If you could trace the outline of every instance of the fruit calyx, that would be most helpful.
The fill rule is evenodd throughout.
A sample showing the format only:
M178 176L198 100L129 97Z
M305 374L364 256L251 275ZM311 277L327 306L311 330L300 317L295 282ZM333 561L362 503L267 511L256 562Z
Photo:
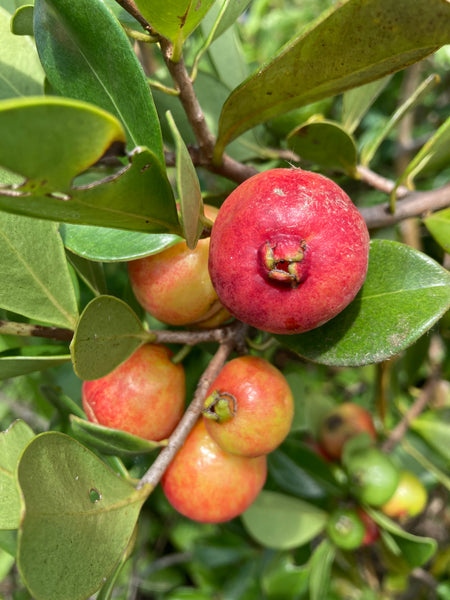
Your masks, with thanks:
M220 423L224 423L232 419L237 414L237 401L234 395L227 392L220 392L219 390L215 390L206 398L203 410L203 415L207 418L216 421Z
M296 288L301 282L305 280L307 275L304 262L306 249L306 241L298 238L286 237L283 236L268 240L260 246L259 250L261 267L265 276L270 280Z

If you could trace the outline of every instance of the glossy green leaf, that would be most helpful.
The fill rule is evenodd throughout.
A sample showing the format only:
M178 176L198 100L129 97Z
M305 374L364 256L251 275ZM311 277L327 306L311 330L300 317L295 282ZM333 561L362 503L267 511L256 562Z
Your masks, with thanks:
M203 213L203 203L200 185L196 171L187 148L177 128L176 124L169 110L166 114L175 144L176 150L176 177L182 224L187 245L189 249L194 249L199 238L202 228L200 217Z
M15 562L15 558L5 551L0 548L0 581L4 580L13 568Z
M442 0L417 0L412 11L409 0L400 0L394 3L389 0L345 0L336 4L317 19L308 30L289 42L273 60L259 69L230 95L223 108L215 153L215 157L218 162L226 145L249 128L294 108L336 94L385 76L420 60L450 41L450 4Z
M58 326L74 328L78 315L78 310L75 295L66 260L63 246L55 223L26 218L0 212L0 282L0 306L38 321Z
M357 151L354 139L342 126L335 122L313 118L290 133L287 139L288 145L301 159L317 164L325 168L344 172L351 176L356 176Z
M313 451L298 441L289 439L283 445L268 456L268 465L270 474L279 487L284 491L301 498L312 499L326 498L329 494L337 497L343 494L328 464Z
M208 57L214 68L218 78L227 86L230 92L249 75L249 68L246 62L239 33L234 25L238 14L246 8L248 1L225 0L222 4L216 2L201 23L201 28L206 37L205 42L196 58L197 62L207 50Z
M101 226L150 233L181 233L172 192L167 180L162 177L162 172L152 153L146 149L141 149L130 157L130 164L112 178L104 180L85 188L81 187L71 189L68 193L64 192L62 197L58 192L46 195L13 195L10 190L0 190L0 208L9 212L75 224Z
M235 534L229 532L223 531L214 535L210 535L204 540L200 539L192 546L193 560L198 561L207 568L212 569L238 564L248 559L252 559L255 555L255 549L242 538Z
M235 23L238 18L246 9L250 2L250 0L223 0L223 2L214 4L203 20L202 27L204 31L211 30L207 37L211 37L211 42L217 39Z
M115 591L118 578L123 568L127 562L135 547L138 529L138 523L135 527L133 534L129 541L127 548L116 565L114 569L102 586L96 596L96 600L111 600Z
M148 232L179 232L178 218L171 188L162 168L151 151L142 147L129 157L129 164L110 177L82 186L73 186L73 179L97 161L112 144L124 142L124 134L119 122L111 115L93 105L78 101L52 97L7 100L0 103L0 165L28 179L18 190L16 186L0 188L0 210L77 224L86 224Z
M274 558L265 568L261 578L261 585L267 599L272 600L282 599L285 600L296 600L304 595L307 590L308 586L309 571L308 567L303 565L299 566L295 565L291 555L284 553Z
M447 451L446 448L438 448L426 442L420 435L412 433L412 428L401 441L401 449L407 456L407 461L411 456L417 464L418 463L425 472L429 472L440 484L450 492L450 477L448 474L449 461L444 457Z
M371 241L369 265L366 281L353 302L336 317L321 327L301 335L287 336L276 336L279 341L305 358L328 365L355 366L380 362L397 354L409 346L428 330L450 307L450 274L427 255L401 243L376 239Z
M81 443L102 453L108 455L131 456L149 453L156 449L166 445L166 443L147 440L123 431L106 427L72 415L70 419L73 434Z
M403 557L411 568L420 567L430 560L437 550L437 544L436 540L429 537L421 537L408 533L397 524L382 513L369 507L364 507L364 510L369 514L382 530L387 531L395 545L390 549L396 554Z
M66 418L70 415L74 415L80 418L86 418L84 410L75 402L71 398L64 394L60 388L56 388L48 385L43 385L39 388L41 392L48 401L57 409L61 416Z
M273 479L279 486L281 490L301 498L310 499L318 499L326 497L326 492L310 475L287 456L277 449L268 456L268 462L269 472Z
M137 316L127 304L121 300L112 296L103 295L93 299L86 307L80 317L71 345L71 352L75 372L82 380L92 380L100 378L106 375L123 362L144 343L149 340L149 334L145 331L141 322Z
M66 192L70 190L71 183L75 176L84 171L99 159L112 144L123 142L125 138L121 125L112 115L92 105L85 102L53 97L31 97L0 102L0 126L2 133L0 144L0 165L28 179L22 189L41 193Z
M403 173L396 182L396 186L392 194L394 194L398 186L404 183L412 188L414 178L421 173L424 174L434 170L438 170L448 165L450 161L450 116L439 128L434 134L424 145L411 161Z
M91 102L116 116L123 125L130 149L140 145L148 147L163 168L164 160L160 127L153 101L143 70L124 31L112 13L101 0L35 0L34 27L36 43L42 64L50 83L61 95Z
M390 206L391 213L395 212L397 190L400 185L404 184L410 188L414 188L414 180L419 174L424 175L430 172L437 171L444 168L449 164L450 158L450 116L423 146L411 161L397 180L395 185L391 193Z
M1 49L0 58L0 100L24 96L38 95L43 93L44 74L40 64L36 49L31 39L14 35L11 31L11 16L7 11L0 7L0 45Z
M393 114L386 122L379 132L378 132L361 148L361 163L366 166L370 163L373 157L381 144L392 130L407 113L420 103L426 94L439 83L440 79L438 75L430 75L408 98Z
M198 25L215 0L171 0L169 4L166 0L136 0L136 4L142 14L157 32L172 41L174 47L172 59L176 62L180 59L182 46L184 42L187 38Z
M184 240L180 236L173 234L151 234L100 227L64 224L59 229L65 246L74 254L91 261L111 262L128 261L158 253L167 248Z
M139 29L139 25L137 20L129 13L123 8L120 5L116 0L103 0L105 4L108 8L116 17L120 23L134 29Z
M0 528L10 530L18 528L20 520L20 497L15 478L16 467L22 452L25 447L35 435L31 429L25 422L18 420L13 423L6 431L0 433L0 483L1 497Z
M342 113L342 125L349 134L353 133L369 109L391 79L391 75L382 78L366 84L352 89L343 94Z
M0 548L9 554L14 557L16 556L17 548L17 530L0 530Z
M78 275L91 290L95 295L106 294L107 292L107 286L103 266L100 262L95 262L91 260L88 260L71 252L66 250L67 259ZM60 234L62 232L60 226Z
M326 513L313 505L298 499L267 490L263 490L252 505L240 516L249 534L265 547L281 550L291 549L302 545L308 542L320 533L324 528L328 517Z
M317 120L325 118L323 114L328 114L332 108L333 98L327 98L312 103L289 111L272 119L267 122L266 127L279 138L283 139L289 135L292 131L309 120L313 118Z
M412 421L410 425L412 429L418 433L422 438L426 440L431 447L435 448L437 452L446 458L450 462L450 409L443 409L436 409L432 411L427 411Z
M443 247L446 252L450 253L450 208L448 208L434 213L424 219L424 224L438 243Z
M199 71L194 83L194 89L204 113L207 124L213 134L216 135L219 116L221 108L229 93L229 89L226 84L209 74ZM173 144L173 139L165 117L167 110L171 112L181 135L186 145L196 145L196 139L188 122L183 108L177 97L155 89L153 93L160 117L164 138L169 145ZM261 155L261 146L254 130L247 132L231 144L226 152L238 161L246 161ZM160 71L157 78L170 86L171 81L165 78L165 73Z
M126 481L120 478L92 453L72 438L56 431L39 435L28 445L22 456L18 469L18 479L23 499L23 519L19 535L18 565L22 577L35 600L82 600L94 593L113 570L125 550L132 535L142 505L149 493L148 489L137 490Z
M38 371L53 368L66 363L71 360L70 354L68 354L57 356L4 356L0 354L0 381L3 380Z
M328 590L330 585L331 571L335 556L335 550L332 544L325 538L315 550L309 562L310 576L309 585L310 593L309 600L322 600L328 597Z
M19 7L14 14L11 20L11 31L14 35L18 35L33 36L34 34L33 26L34 6L31 4L26 4Z

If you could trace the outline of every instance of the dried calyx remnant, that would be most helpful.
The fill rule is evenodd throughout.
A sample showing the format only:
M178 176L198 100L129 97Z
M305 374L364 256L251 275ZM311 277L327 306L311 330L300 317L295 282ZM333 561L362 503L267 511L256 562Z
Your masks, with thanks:
M263 270L265 275L271 280L290 285L292 288L296 288L305 279L307 275L304 262L306 250L306 241L297 239L288 238L272 241L266 241L260 248L260 257Z
M206 398L203 411L203 415L207 418L213 420L223 423L229 420L235 416L237 412L237 401L234 395L227 392L221 392L215 389L213 393Z

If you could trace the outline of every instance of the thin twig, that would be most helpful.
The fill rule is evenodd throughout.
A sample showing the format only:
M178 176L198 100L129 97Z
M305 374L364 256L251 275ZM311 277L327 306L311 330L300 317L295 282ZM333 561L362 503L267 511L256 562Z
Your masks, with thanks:
M179 92L179 98L195 135L200 153L201 157L211 159L215 140L207 125L204 113L196 95L193 85L186 68L183 58L174 63L172 60L173 45L167 40L162 38L160 44L163 57L170 74Z
M400 442L407 432L412 421L416 418L423 412L432 396L436 385L440 379L440 373L437 367L432 373L424 385L418 397L410 408L405 414L402 419L390 433L388 437L382 445L382 450L387 453L391 452L396 445Z
M410 192L402 201L397 203L395 214L390 213L389 202L370 207L361 208L360 211L369 229L373 229L393 225L405 219L412 217L422 217L428 213L443 209L450 206L450 183L438 189L423 192Z
M236 345L239 345L241 339L245 334L246 326L237 321L231 330L228 338L220 344L218 350L209 363L198 383L194 397L187 410L169 439L168 444L160 453L150 468L141 479L137 486L138 490L146 485L150 485L152 490L157 485L168 466L184 442L189 433L197 421L201 413L208 389L220 371Z
M395 182L378 174L367 167L359 164L356 169L360 179L372 187L381 191L389 195L393 190L395 186ZM397 198L404 198L410 191L406 186L400 186L397 189Z
M142 27L153 37L159 37L157 33L153 29L149 22L145 19L137 7L133 0L116 0L117 3L141 24Z
M235 326L233 323L216 328L201 330L150 330L146 331L145 339L151 340L152 343L169 344L179 344L192 346L203 343L212 342L221 343L229 337L230 331L234 330ZM0 335L15 335L29 337L38 337L70 342L74 334L73 330L51 326L47 326L15 322L0 320Z

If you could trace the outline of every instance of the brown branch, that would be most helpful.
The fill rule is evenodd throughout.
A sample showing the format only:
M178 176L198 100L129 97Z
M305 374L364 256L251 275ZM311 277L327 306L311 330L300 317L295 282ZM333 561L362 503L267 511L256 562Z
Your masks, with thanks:
M152 37L159 37L150 24L143 16L135 4L134 0L116 0L117 3L126 11L140 23L144 30L148 31Z
M385 203L370 207L364 207L359 210L364 218L369 229L373 229L393 225L405 219L412 217L421 217L430 212L446 208L450 206L450 183L440 188L424 192L409 192L402 201L397 203L395 214L390 213L389 203Z
M165 344L170 344L195 345L210 342L222 343L228 339L231 333L235 331L237 326L235 322L216 328L201 330L152 330L146 331L148 338L152 343ZM56 327L6 321L0 319L0 335L12 335L47 338L62 341L70 342L75 334L72 330Z
M71 341L74 333L72 330L63 328L48 326L44 326L26 323L22 323L0 320L0 335L15 335L33 337L40 337L69 342Z
M395 186L395 182L378 174L367 167L360 165L358 165L356 169L360 179L372 187L381 191L389 195L393 190ZM406 186L399 186L397 189L396 195L398 199L403 198L411 192Z
M201 414L208 389L222 368L234 348L240 345L248 327L237 320L230 329L228 337L219 346L218 350L209 363L198 383L194 397L187 410L169 439L168 444L160 453L152 465L138 483L137 488L140 489L146 485L150 485L152 489L157 485L168 466L182 445Z
M160 45L163 57L170 74L179 93L179 98L192 128L198 144L199 157L207 162L211 161L212 154L215 143L214 137L207 126L206 119L195 92L192 81L189 76L183 58L176 62L172 62L172 56L173 46L167 39L161 39Z
M198 166L202 166L210 171L223 176L237 183L241 183L258 172L256 168L237 161L224 153L221 165L213 165L212 158L215 143L215 139L206 122L205 116L194 89L193 82L186 68L183 58L176 62L171 61L172 51L172 45L167 39L161 39L160 44L164 59L178 93L179 98L196 139L198 147L190 149L192 160Z
M202 343L211 342L222 343L228 339L231 333L236 327L235 323L230 323L232 324L217 328L201 330L151 330L148 333L154 336L154 343L180 344L187 345L194 345Z
M431 398L437 383L440 379L439 369L435 368L423 387L420 394L411 407L405 414L402 419L390 433L388 437L382 445L382 450L387 453L391 452L396 445L400 442L407 432L412 421L416 418L423 412Z

